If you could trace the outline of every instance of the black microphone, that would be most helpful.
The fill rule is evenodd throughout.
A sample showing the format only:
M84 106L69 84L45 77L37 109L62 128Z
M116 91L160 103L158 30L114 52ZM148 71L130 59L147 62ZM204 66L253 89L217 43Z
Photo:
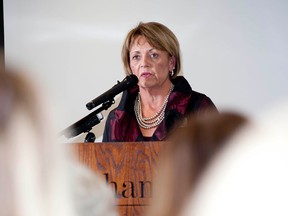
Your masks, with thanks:
M129 88L136 86L138 82L138 79L136 75L131 74L131 75L126 76L121 82L119 82L110 89L90 102L86 104L87 109L90 110L104 102L111 100L118 94Z

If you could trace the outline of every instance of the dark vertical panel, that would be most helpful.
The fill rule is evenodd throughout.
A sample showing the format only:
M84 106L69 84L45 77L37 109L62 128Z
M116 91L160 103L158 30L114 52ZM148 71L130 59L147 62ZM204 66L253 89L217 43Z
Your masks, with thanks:
M0 45L3 50L4 48L4 19L3 4L3 0L0 0L0 4L1 16L0 26L1 30L0 28L1 33L0 40L1 40L0 43L1 43Z
M3 65L4 67L5 62L4 45L4 17L3 4L3 0L0 0L0 8L1 12L0 17L1 17L0 24L0 35L1 33L0 38L0 65L1 69L0 73L2 70Z

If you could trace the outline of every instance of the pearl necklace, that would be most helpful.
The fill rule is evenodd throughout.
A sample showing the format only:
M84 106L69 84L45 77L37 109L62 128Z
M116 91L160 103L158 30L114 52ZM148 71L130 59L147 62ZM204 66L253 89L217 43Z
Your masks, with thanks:
M148 129L153 128L157 126L162 122L165 117L165 111L168 101L170 95L173 90L174 86L173 84L172 84L168 93L159 111L154 115L150 117L144 118L142 115L141 101L140 97L140 93L138 93L138 95L135 101L134 106L134 110L137 121L140 127L144 129Z

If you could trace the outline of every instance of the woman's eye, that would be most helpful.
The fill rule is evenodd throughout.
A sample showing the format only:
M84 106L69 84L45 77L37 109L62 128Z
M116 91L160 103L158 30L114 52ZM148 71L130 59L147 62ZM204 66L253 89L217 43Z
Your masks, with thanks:
M137 60L141 57L138 55L134 55L133 57L132 55L132 60Z
M149 56L151 56L151 58L157 58L159 55L157 53L153 53Z

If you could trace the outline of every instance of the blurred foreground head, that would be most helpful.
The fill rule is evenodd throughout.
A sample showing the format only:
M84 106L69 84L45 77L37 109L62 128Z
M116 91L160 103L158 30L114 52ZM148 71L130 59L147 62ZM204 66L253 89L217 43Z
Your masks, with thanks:
M182 216L241 216L252 216L259 215L263 216L278 215L288 215L288 208L287 204L288 196L288 138L287 134L288 128L288 103L275 107L262 113L261 115L251 121L240 133L227 143L226 147L222 150L208 167L202 177L195 193L191 195L190 200L187 204L187 208L183 212Z
M246 122L246 118L239 114L231 112L224 112L220 114L213 112L209 113L205 113L190 118L185 126L177 129L169 138L170 143L163 147L162 155L160 155L160 163L154 189L152 205L150 210L147 215L167 216L178 215L186 199L194 189L200 176L207 165L214 156L225 144Z
M113 208L114 200L112 192L106 186L103 180L87 169L72 160L67 150L69 147L56 142L53 129L52 116L47 105L42 92L33 82L22 73L18 73L0 68L0 192L0 215L27 216L35 215L44 216L61 216L65 215L74 216L107 215L115 216L116 213Z
M58 176L61 169L61 155L62 151L57 151L55 144L52 140L52 131L48 113L41 98L36 92L42 91L35 87L29 79L22 74L1 68L0 77L0 173L0 186L1 190L0 199L0 209L1 215L48 215L49 209L48 204L53 210L53 205L58 205L51 200L56 188L52 189L51 175ZM63 202L63 209L67 208L67 203ZM59 195L62 189L59 184ZM47 198L42 195L47 193ZM61 183L54 182L56 185ZM45 214L44 210L48 211Z

